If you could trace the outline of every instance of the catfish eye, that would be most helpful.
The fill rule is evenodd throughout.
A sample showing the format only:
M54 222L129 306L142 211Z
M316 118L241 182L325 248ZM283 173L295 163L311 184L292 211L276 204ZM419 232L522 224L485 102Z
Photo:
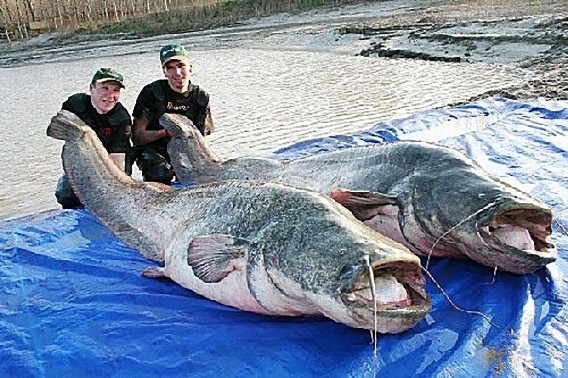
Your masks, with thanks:
M342 278L346 278L351 277L357 274L357 269L355 266L351 265L344 265L341 269L339 273L339 276Z

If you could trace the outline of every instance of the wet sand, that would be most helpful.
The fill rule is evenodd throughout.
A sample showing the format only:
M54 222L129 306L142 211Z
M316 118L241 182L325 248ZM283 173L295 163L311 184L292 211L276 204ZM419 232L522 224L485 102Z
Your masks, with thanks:
M409 59L420 61L440 61L458 64L484 63L526 70L528 78L525 82L505 88L497 88L456 103L448 104L452 106L485 98L498 96L514 99L542 98L563 100L568 98L568 0L533 0L529 1L495 0L443 0L439 1L397 1L375 2L360 6L350 7L351 11L331 12L327 17L328 22L333 25L333 30L321 28L321 21L327 19L316 12L302 14L303 21L310 20L314 23L299 30L295 37L270 36L263 43L281 44L290 48L303 46L315 50L329 50L372 58ZM282 16L273 16L272 22L278 22ZM301 22L291 17L290 22Z
M472 1L445 1L438 5L424 10L417 10L393 17L380 18L341 31L345 33L357 33L369 39L369 47L359 53L364 56L448 61L459 63L482 62L513 66L529 70L533 77L522 85L491 91L470 100L486 97L499 96L517 99L541 97L555 99L568 99L568 1L498 1L476 0Z

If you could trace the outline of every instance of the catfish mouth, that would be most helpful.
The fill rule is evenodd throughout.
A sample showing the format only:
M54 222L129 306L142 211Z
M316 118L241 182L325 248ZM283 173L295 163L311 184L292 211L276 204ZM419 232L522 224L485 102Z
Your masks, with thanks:
M395 319L400 318L401 327L398 331L410 328L423 318L431 309L431 300L426 291L424 278L421 273L421 267L416 265L403 262L394 262L387 265L372 264L373 275L373 282L371 283L368 269L360 273L354 285L342 290L341 297L347 305L370 311L371 316L374 312L378 317Z
M485 244L490 248L498 250L502 254L494 254L494 260L487 266L494 266L510 272L522 274L531 272L557 259L557 248L549 239L552 233L552 210L529 205L514 204L504 208L500 206L494 207L490 213L478 221L478 231Z

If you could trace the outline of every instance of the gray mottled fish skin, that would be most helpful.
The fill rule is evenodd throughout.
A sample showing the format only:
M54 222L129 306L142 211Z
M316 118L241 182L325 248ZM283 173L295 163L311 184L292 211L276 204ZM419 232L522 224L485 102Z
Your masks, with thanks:
M164 262L164 268L151 267L143 273L149 277L168 277L183 286L220 303L263 314L295 316L306 315L323 315L351 327L375 330L384 333L397 333L409 329L427 315L431 308L419 259L403 246L371 230L335 201L323 194L276 183L260 183L252 181L223 182L177 190L165 186L138 182L125 175L111 160L93 131L71 113L62 111L52 119L47 131L48 136L65 141L62 154L65 170L78 197L117 236L149 258ZM370 267L372 267L376 296L371 295Z
M530 273L557 259L557 248L549 240L552 230L552 211L549 207L527 194L493 177L480 168L475 162L456 150L422 142L402 142L344 149L289 161L249 157L226 160L218 159L208 147L204 139L186 118L178 115L165 115L161 120L162 125L174 134L168 147L178 180L188 183L203 183L220 180L245 179L281 182L327 193L353 212L355 216L377 231L405 245L420 256L465 257L492 268L519 274Z

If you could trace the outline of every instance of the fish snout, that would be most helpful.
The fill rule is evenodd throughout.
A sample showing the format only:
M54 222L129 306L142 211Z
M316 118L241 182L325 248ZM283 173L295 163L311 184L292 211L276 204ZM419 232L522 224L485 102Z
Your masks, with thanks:
M550 208L526 204L513 203L515 204L496 209L490 216L486 217L478 223L478 233L483 241L483 247L473 255L469 257L491 267L517 274L523 274L530 273L556 260L557 256L557 248L551 240L552 234L552 212Z
M342 295L343 302L356 313L359 324L353 326L383 333L398 333L413 327L431 310L431 300L425 289L426 284L419 262L400 260L395 262L387 263L376 261L372 264L367 258L367 265L358 267L344 266L341 272L344 278L349 277L354 279L353 284L343 288Z

